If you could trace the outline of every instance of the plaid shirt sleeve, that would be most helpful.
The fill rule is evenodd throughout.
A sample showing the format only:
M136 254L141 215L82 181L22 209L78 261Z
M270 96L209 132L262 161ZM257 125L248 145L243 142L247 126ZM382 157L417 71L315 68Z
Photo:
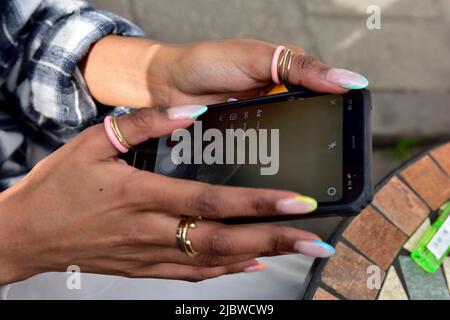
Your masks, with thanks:
M138 27L117 15L94 8L83 1L71 0L2 0L1 5L0 22L2 26L0 33L0 85L4 96L16 100L23 114L31 121L44 130L56 131L60 134L66 131L69 136L72 130L78 131L92 123L97 115L97 109L77 66L78 61L82 59L92 45L106 35L113 34L132 36L143 36L142 32Z
M102 116L89 93L84 80L77 65L93 44L106 35L113 34L129 36L143 36L142 31L136 26L117 15L94 8L83 1L75 0L0 0L0 192L15 183L29 171L38 160L75 135L84 128L100 120ZM109 112L118 114L126 111L126 109L118 107Z

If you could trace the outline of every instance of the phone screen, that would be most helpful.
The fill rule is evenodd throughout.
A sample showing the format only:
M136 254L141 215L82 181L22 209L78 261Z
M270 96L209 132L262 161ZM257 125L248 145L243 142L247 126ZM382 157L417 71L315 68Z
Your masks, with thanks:
M283 189L291 190L314 197L320 202L337 202L343 197L343 154L344 100L342 95L324 95L307 98L293 98L288 100L249 106L229 108L211 108L199 118L203 132L212 128L224 132L228 129L262 129L267 129L267 154L272 161L263 163L250 164L248 160L251 150L248 143L241 148L235 147L235 155L243 152L247 155L245 163L235 164L214 163L210 164L174 164L169 155L174 145L169 136L159 139L155 165L155 172L177 177L192 179L211 183L238 186ZM261 168L272 168L272 174L261 175ZM199 146L204 150L211 141L203 141ZM272 141L273 129L278 130L278 138ZM190 132L195 136L195 130L191 127ZM193 147L193 153L200 152ZM278 143L277 148L272 143Z

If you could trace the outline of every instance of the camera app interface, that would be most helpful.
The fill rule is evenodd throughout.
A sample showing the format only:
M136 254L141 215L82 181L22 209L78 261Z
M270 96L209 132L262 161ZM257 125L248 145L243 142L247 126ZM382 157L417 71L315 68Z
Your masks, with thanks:
M244 137L245 145L234 146L234 163L226 163L226 141L222 142L224 155L222 162L209 164L187 164L172 165L170 172L164 172L164 163L168 163L168 156L161 152L169 143L164 138L160 139L155 171L175 176L218 184L291 190L314 197L320 202L333 202L342 199L343 163L343 97L338 95L326 95L309 98L297 98L286 101L247 107L216 110L212 107L200 118L203 132L209 129L217 129L225 135L226 129L255 129L257 144L252 146L248 137ZM236 163L237 154L245 152L245 163ZM213 139L203 141L201 145L203 150ZM258 163L252 165L250 160L252 156L258 159ZM262 174L262 168L270 166L271 170L266 169L269 174ZM259 134L260 129L266 129L266 138ZM260 162L262 156L266 155L264 165ZM262 151L265 144L268 149ZM191 127L191 132L194 137L194 131ZM200 152L193 149L193 153Z

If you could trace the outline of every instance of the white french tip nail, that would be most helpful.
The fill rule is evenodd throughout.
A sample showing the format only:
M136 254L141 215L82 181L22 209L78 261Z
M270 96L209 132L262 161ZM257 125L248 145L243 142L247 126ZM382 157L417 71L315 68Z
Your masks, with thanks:
M198 117L204 113L208 110L208 107L204 105L182 105L180 106L175 106L168 109L167 110L168 117L172 120L177 120L194 119Z

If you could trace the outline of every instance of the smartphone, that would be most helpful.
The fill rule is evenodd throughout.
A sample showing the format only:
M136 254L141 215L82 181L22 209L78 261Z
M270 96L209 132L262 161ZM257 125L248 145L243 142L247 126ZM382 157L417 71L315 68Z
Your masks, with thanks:
M291 88L289 92L238 101L210 105L208 111L198 118L196 123L185 132L190 135L181 137L167 136L145 142L124 155L124 159L130 164L138 168L173 177L203 181L208 183L235 186L269 188L290 190L313 197L318 201L318 209L314 215L294 215L252 219L236 219L240 222L276 221L311 217L335 215L355 215L370 202L373 194L371 179L371 140L370 119L371 105L369 90L353 90L341 95L334 95L318 93L299 88ZM252 131L252 135L234 136L236 142L232 147L228 141L229 133L238 131L246 133ZM180 149L180 144L188 137L195 141L189 146ZM223 141L211 149L211 143L219 139L221 133ZM193 159L197 155L203 156L205 159ZM239 139L249 143L236 143ZM238 155L246 155L237 161ZM265 132L265 136L258 133Z

